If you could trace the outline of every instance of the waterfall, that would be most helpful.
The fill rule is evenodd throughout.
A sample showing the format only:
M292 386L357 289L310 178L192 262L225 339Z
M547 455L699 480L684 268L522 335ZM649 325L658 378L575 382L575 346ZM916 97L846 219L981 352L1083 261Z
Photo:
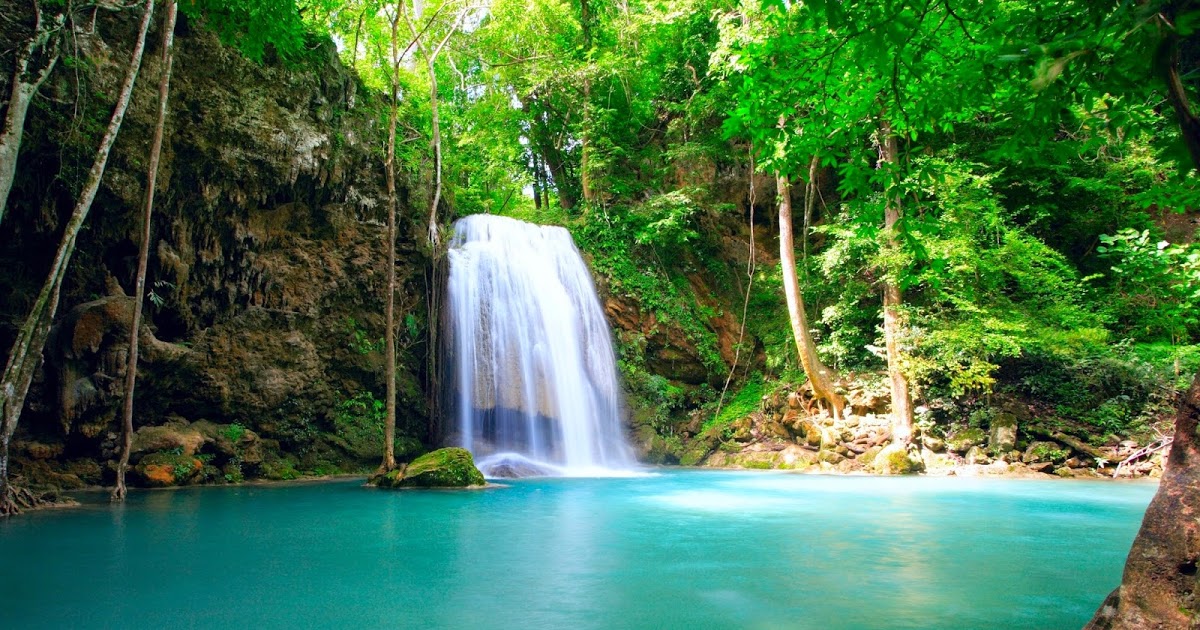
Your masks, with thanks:
M451 404L455 425L450 439L471 451L486 476L575 475L610 474L632 468L635 463L623 434L620 418L621 401L610 331L587 269L566 228L536 225L501 216L475 215L457 220L449 250L448 329Z

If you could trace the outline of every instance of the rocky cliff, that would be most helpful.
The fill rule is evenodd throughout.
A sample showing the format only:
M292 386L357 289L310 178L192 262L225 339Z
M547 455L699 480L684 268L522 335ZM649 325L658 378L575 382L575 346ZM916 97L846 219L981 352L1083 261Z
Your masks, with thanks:
M147 304L135 417L135 466L146 484L363 469L373 465L382 448L378 399L383 396L382 321L385 274L385 196L382 164L383 108L338 61L331 43L315 44L315 60L287 67L276 61L250 62L202 27L182 21L177 30L175 67L151 244ZM116 449L145 168L157 103L158 44L149 47L132 103L74 259L51 340L14 444L14 473L29 483L67 487L108 482ZM76 16L67 37L74 48L51 77L30 113L15 186L0 237L0 347L7 350L41 282L125 71L137 19L133 11L103 10ZM402 182L399 254L400 428L405 447L427 427L425 329L430 254L421 247L418 211L407 211L416 184ZM27 8L6 3L5 14L30 19ZM20 18L9 26L8 41L19 41Z

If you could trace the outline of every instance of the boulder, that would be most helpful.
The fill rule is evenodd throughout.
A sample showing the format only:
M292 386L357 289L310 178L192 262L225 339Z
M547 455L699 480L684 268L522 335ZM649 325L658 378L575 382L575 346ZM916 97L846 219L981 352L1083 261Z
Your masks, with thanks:
M1016 446L1018 428L1016 414L1001 411L994 416L990 424L989 446L992 453L1004 453L1012 450Z
M410 487L429 488L462 488L479 487L487 485L483 475L476 467L470 452L462 448L452 447L441 449L422 455L406 466L374 478L370 481L379 487L392 488L406 488Z
M947 449L956 453L966 453L973 447L978 446L983 444L987 437L983 430L975 427L965 429L957 430L947 438L945 444Z
M1021 459L1026 464L1038 462L1051 462L1057 464L1064 463L1070 453L1057 443L1046 441L1034 442L1028 446Z
M980 446L972 446L965 455L966 461L969 465L980 464L987 464L991 462L991 458L988 456L986 451Z
M200 479L204 464L200 459L188 454L159 452L144 456L132 470L144 486L155 487L164 487L191 484Z
M884 448L870 463L873 471L879 474L914 474L924 471L924 463L919 457L919 453L910 454L903 446L894 443Z

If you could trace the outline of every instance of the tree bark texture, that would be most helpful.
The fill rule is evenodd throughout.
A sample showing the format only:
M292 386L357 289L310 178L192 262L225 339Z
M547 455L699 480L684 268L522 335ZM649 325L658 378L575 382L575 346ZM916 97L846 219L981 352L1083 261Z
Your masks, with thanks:
M63 18L60 14L48 26L44 21L40 6L34 2L35 20L34 33L24 46L17 50L8 105L5 115L3 129L0 133L0 222L3 221L7 202L13 183L28 109L35 95L54 68L59 56L57 39L52 39L62 26ZM40 69L30 69L31 65L43 50L46 56Z
M883 286L883 308L884 330L887 364L892 400L892 422L893 442L907 447L913 441L913 414L910 387L907 379L902 370L902 354L899 341L905 327L902 291L894 279L885 279ZM896 236L897 225L902 217L903 209L899 197L888 190L885 194L885 217L883 237L887 247L895 248L899 246ZM880 125L880 147L881 167L895 169L898 161L898 143L889 122L885 118Z
M122 450L117 469L116 483L111 498L115 501L123 501L127 493L125 479L131 452L133 432L133 406L136 383L139 347L139 339L148 262L148 256L155 192L167 111L171 73L173 61L173 37L177 13L177 3L173 0L168 0L161 49L161 74L159 88L159 109L150 152L137 272L133 294L134 306L130 329L130 345L127 360L125 383L125 398L123 404L123 429Z
M395 173L395 151L398 108L400 57L398 23L399 15L391 20L391 77L392 101L389 111L389 124L386 165L387 206L388 210L386 243L387 267L387 293L385 303L385 367L386 397L385 404L386 414L384 432L384 454L380 472L388 472L396 468L394 451L396 418L396 376L395 372L396 354L395 322L396 264L396 238L397 234L396 217L398 210Z
M1125 629L1136 630L1200 628L1197 563L1200 558L1200 498L1200 384L1199 373L1186 394L1182 396L1177 408L1174 438L1158 491L1148 507L1127 559L1121 585L1108 596L1085 629L1091 630Z
M8 477L9 447L17 426L27 393L37 367L58 306L63 282L78 236L99 188L113 144L120 129L140 67L155 0L146 0L143 16L127 74L108 126L100 144L77 203L67 223L47 279L19 331L0 381L0 412L3 424L0 428L0 515L16 512Z
M821 361L816 351L815 344L809 331L805 309L797 278L792 227L792 210L790 196L790 185L786 177L778 174L776 178L779 198L780 259L782 268L784 288L792 330L803 369L811 384L815 396L829 404L834 418L841 418L845 404L844 400L833 387L834 375Z
M1159 487L1146 512L1127 559L1121 583L1103 602L1085 630L1200 628L1197 563L1200 556L1200 440L1200 374L1196 374L1189 391L1181 398L1177 407L1174 438ZM1154 61L1162 80L1194 168L1200 170L1200 120L1190 105L1179 71L1179 39L1177 33L1168 33L1160 44ZM1161 8L1173 23L1179 8L1189 3L1168 2Z

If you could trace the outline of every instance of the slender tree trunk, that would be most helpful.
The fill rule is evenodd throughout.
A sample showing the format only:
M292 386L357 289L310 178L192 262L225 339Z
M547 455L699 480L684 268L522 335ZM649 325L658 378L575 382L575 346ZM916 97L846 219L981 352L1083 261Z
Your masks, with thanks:
M581 150L580 176L581 192L584 202L584 213L593 201L593 192L591 179L592 161L592 121L590 101L591 89L591 79L590 75L592 55L592 13L589 0L580 0L581 10L581 27L585 60L583 83L582 123L580 136Z
M583 105L582 128L580 136L581 149L580 168L580 177L581 191L584 202L583 214L586 214L588 206L593 202L593 192L591 178L592 146L591 129L592 125L590 101L591 83L590 78L585 78L583 88Z
M814 154L811 159L808 171L808 179L805 187L804 210L802 238L802 255L804 260L807 260L809 252L809 234L811 229L813 210L814 210L817 191L817 181L819 161L819 154Z
M533 159L533 175L534 177L532 186L534 196L535 210L541 210L542 206L541 193L541 176L540 171L541 167L538 153L535 151L531 151Z
M139 32L125 80L108 126L97 151L95 159L76 205L68 221L45 284L19 331L0 381L0 410L3 420L0 436L0 515L16 513L8 477L9 449L36 368L41 359L43 349L58 306L63 282L69 262L74 250L78 234L88 214L101 182L110 152L123 120L140 67L147 33L153 12L154 0L146 0Z
M159 87L159 111L150 153L137 272L133 294L134 306L130 330L130 345L127 359L123 413L123 431L122 450L117 469L116 485L112 491L111 500L119 502L125 499L127 492L125 479L131 452L133 432L133 407L138 361L140 328L148 262L148 254L155 192L167 111L171 73L173 61L173 35L177 14L177 3L173 0L168 0L163 28L163 36L161 50L161 75Z
M428 236L431 249L436 249L440 241L438 223L438 206L440 202L442 190L442 144L441 140L438 89L435 67L436 55L428 55L427 62L430 86L432 132L432 146L434 155L435 177L434 194L429 213Z
M833 417L838 420L842 417L845 403L841 395L836 392L833 385L835 374L821 362L809 329L802 296L799 287L796 269L792 228L792 210L790 198L790 182L781 174L776 175L779 200L780 259L783 273L783 283L792 330L802 366L817 398L825 401L830 405Z
M50 40L61 27L63 19L61 15L57 16L49 27L44 22L40 6L34 1L35 21L34 33L25 45L18 50L13 73L11 89L3 129L0 133L0 222L3 221L7 202L13 183L28 109L35 95L54 68L59 56L57 38ZM41 50L46 50L47 59L39 70L31 72L30 65Z
M893 417L892 421L893 443L902 445L906 448L911 444L913 436L913 414L910 387L907 379L902 370L902 355L900 347L900 339L906 324L904 320L902 292L897 282L891 279L885 279L883 289L883 308L884 330L888 372L891 388ZM903 211L900 198L888 190L885 194L885 222L883 236L886 240L885 245L892 248L899 247L895 232ZM889 122L885 118L880 124L880 147L881 161L884 168L896 168L898 161L898 143Z
M1154 65L1164 86L1181 132L1182 139L1195 168L1200 169L1200 118L1192 107L1180 73L1181 39L1176 28L1159 25L1160 30L1165 31L1155 53ZM1177 0L1164 3L1159 12L1172 25L1176 24L1181 11L1192 10L1187 7L1195 3L1185 0Z
M392 101L389 111L389 127L386 160L386 178L388 205L387 244L387 294L385 302L385 347L386 415L384 433L384 456L379 471L388 472L396 468L394 448L396 421L396 344L395 335L396 249L396 216L398 212L395 172L395 152L398 111L400 58L398 24L398 14L391 22L391 92Z

